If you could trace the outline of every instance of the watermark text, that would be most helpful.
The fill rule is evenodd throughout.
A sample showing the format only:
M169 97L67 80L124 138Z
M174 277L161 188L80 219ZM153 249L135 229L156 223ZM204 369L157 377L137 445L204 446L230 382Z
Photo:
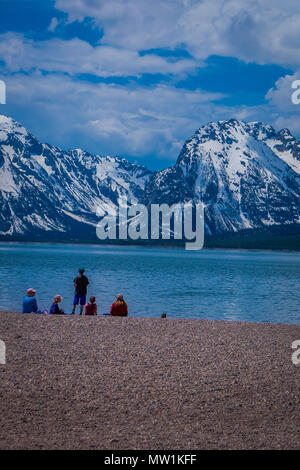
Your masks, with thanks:
M176 204L169 206L166 204L151 204L148 206L141 204L136 204L128 205L126 196L118 199L118 206L110 213L105 214L101 208L97 209L97 214L102 217L97 226L96 231L97 237L101 240L156 240L184 240L186 250L199 250L203 248L204 242L204 205L201 203L194 203L190 202L183 204Z
M296 105L300 104L300 80L294 80L292 83L291 88L296 90L292 93L291 98L292 103Z
M296 349L295 350L292 355L292 361L294 365L299 365L300 363L300 340L294 340L292 344L292 349Z
M0 340L0 364L5 365L6 363L6 346L4 341Z
M2 80L0 80L0 104L6 104L6 85L4 81Z

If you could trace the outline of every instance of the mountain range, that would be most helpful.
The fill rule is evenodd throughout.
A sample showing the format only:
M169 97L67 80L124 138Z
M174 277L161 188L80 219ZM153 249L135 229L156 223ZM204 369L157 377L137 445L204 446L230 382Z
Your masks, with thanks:
M300 142L286 129L277 131L270 125L259 122L244 122L233 119L210 123L202 127L184 144L175 164L167 169L155 172L120 157L93 155L80 149L66 151L39 141L21 125L11 118L0 115L0 197L1 201L0 228L0 239L10 240L97 241L95 227L99 219L99 214L114 212L120 195L126 196L129 204L140 202L148 205L152 203L166 203L203 202L205 206L205 229L207 240L219 240L216 246L221 245L220 240L234 240L230 246L243 246L242 240L250 237L252 241L266 239L284 237L283 247L291 241L294 246L300 235Z

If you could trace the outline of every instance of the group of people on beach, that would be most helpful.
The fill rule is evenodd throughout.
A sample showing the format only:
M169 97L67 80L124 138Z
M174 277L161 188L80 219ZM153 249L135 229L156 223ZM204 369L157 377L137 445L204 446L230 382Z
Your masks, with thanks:
M87 289L89 284L89 280L85 275L85 268L79 268L78 273L73 282L75 290L72 313L74 316L76 313L76 308L80 303L80 310L79 315L98 315L98 309L95 296L91 296L88 304L86 299L87 295ZM36 297L36 290L32 288L29 288L23 302L23 313L56 314L65 314L64 310L59 305L63 298L60 294L55 295L55 296L49 312L46 310L42 311L38 309ZM128 307L124 299L123 295L119 293L116 297L116 301L111 305L110 314L108 315L116 316L120 316L124 317L128 316Z

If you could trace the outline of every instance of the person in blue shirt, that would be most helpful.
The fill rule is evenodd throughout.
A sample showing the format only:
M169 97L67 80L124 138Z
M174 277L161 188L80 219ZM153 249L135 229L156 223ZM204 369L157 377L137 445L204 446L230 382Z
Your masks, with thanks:
M36 294L36 290L32 288L30 288L27 290L27 294L25 297L23 301L23 313L37 313L38 311L37 301L35 296Z

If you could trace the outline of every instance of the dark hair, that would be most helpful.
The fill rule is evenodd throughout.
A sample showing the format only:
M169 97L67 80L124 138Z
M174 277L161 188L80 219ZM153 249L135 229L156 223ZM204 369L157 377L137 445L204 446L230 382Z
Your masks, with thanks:
M81 268L77 271L81 274L83 274L85 271L85 269L83 268Z
M93 303L95 303L96 299L95 296L91 296L90 298L90 302Z

